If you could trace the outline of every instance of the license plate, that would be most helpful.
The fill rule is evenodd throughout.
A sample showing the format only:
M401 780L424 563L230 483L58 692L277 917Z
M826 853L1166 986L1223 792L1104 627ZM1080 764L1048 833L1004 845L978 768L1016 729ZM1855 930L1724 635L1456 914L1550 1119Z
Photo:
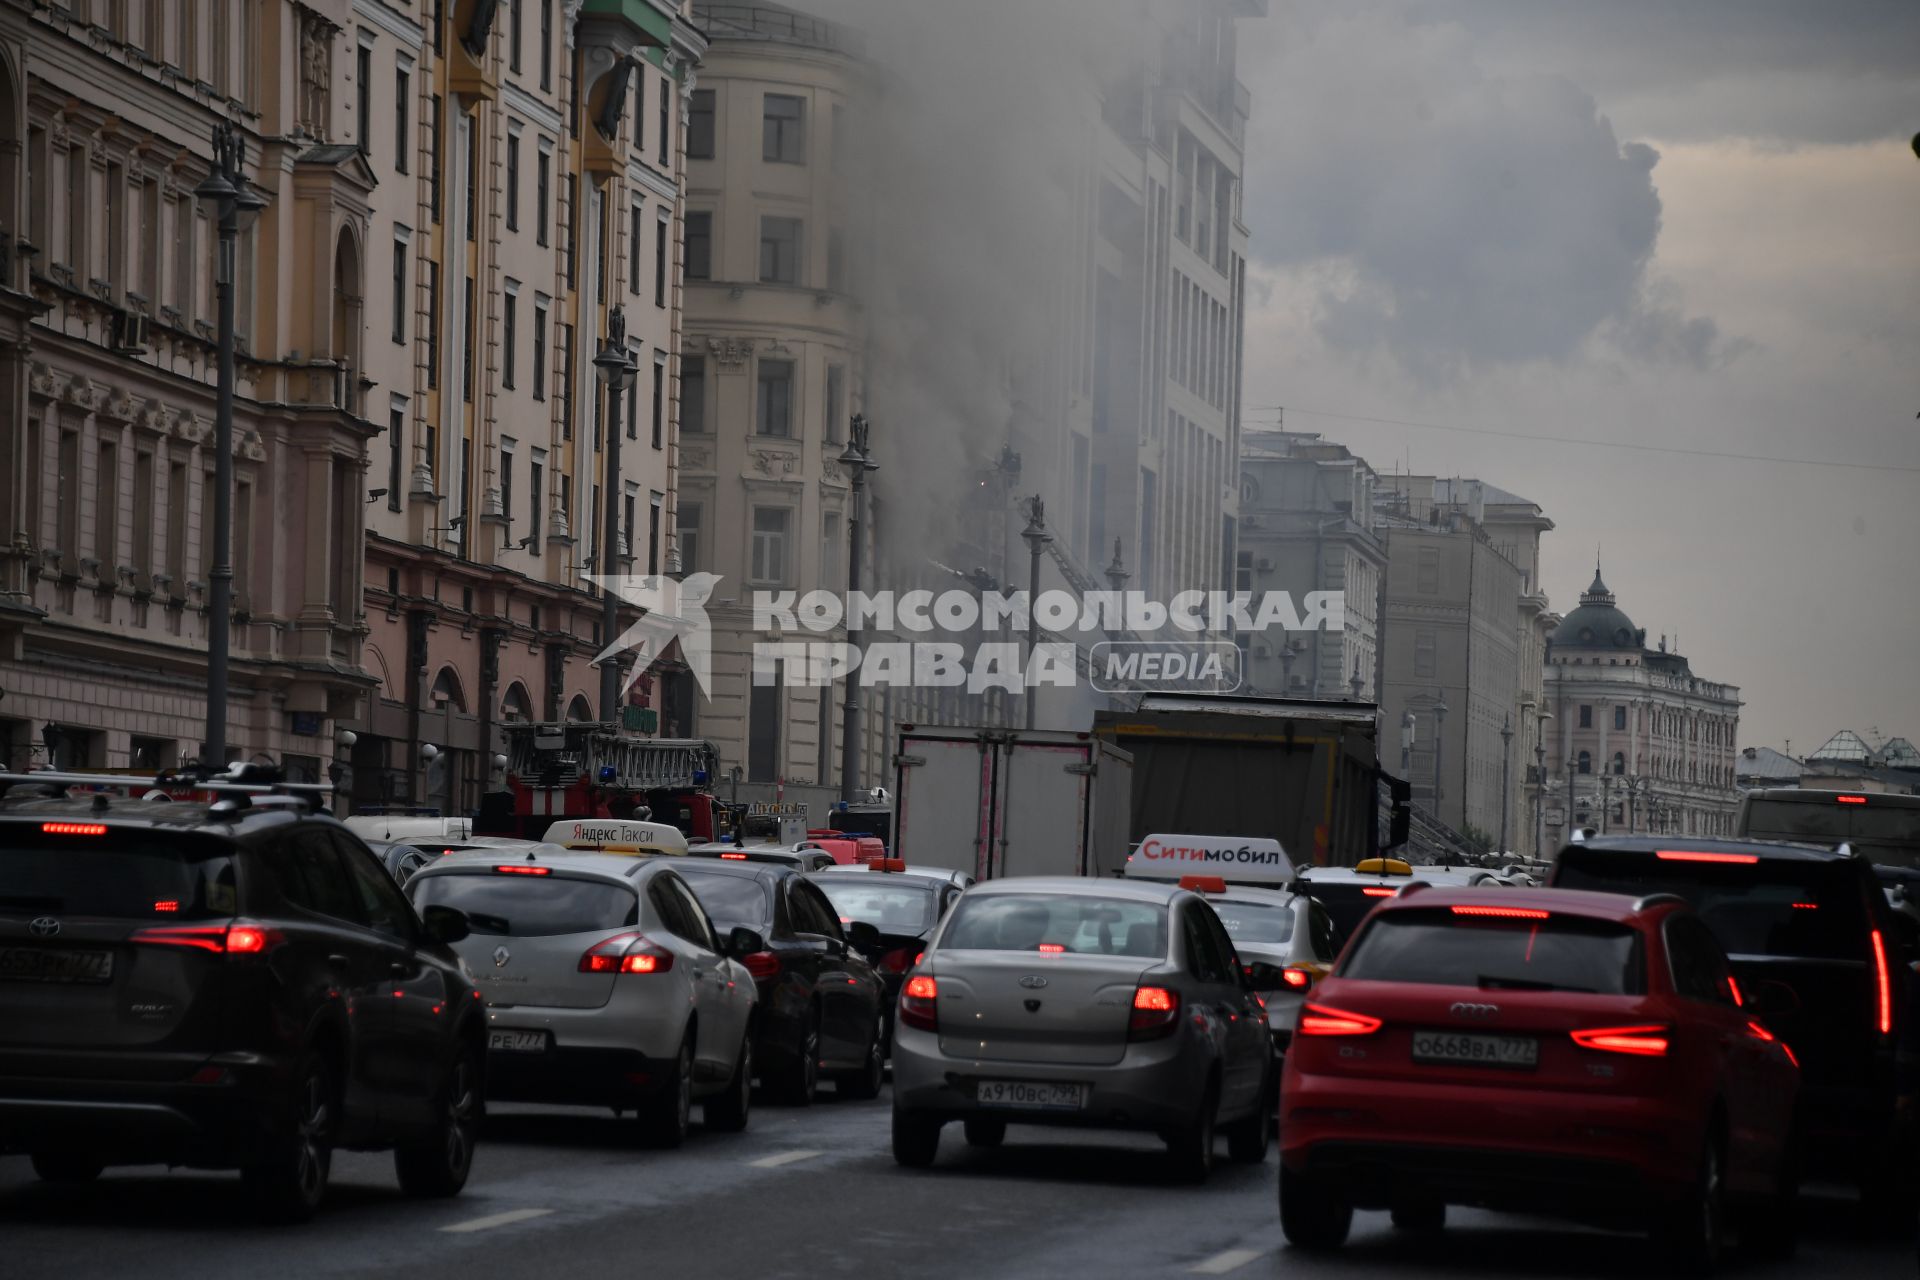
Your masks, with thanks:
M0 947L0 979L57 983L107 983L112 979L114 957L112 951L33 947Z
M1415 1031L1412 1040L1412 1058L1421 1062L1519 1068L1537 1067L1538 1041L1530 1037L1436 1031Z
M495 1029L489 1031L488 1049L512 1052L545 1052L548 1043L546 1031Z
M1014 1081L981 1081L976 1084L976 1101L982 1105L1041 1110L1080 1110L1086 1106L1088 1085L1081 1083L1045 1083Z

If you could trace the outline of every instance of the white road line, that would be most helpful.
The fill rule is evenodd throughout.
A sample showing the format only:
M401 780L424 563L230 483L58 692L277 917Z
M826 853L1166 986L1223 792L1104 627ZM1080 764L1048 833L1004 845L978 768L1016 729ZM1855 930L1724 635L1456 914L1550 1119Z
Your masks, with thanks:
M522 1208L502 1212L442 1227L438 1230L447 1233L464 1233L475 1232L512 1224L551 1214L554 1210L543 1208Z
M1225 1275L1240 1268L1262 1256L1264 1251L1244 1248L1227 1250L1202 1261L1189 1268L1190 1273L1205 1275Z
M749 1167L762 1168L774 1168L810 1159L823 1154L821 1150L793 1150L748 1161Z

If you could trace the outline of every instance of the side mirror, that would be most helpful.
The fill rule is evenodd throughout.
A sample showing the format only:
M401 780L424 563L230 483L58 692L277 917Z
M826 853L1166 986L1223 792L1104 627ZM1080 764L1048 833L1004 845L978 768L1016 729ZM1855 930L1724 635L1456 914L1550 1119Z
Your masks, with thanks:
M859 951L866 952L878 948L881 935L877 927L865 921L853 921L844 925L844 931L850 944Z
M432 940L444 944L456 943L469 937L471 933L470 923L465 913L459 909L441 905L428 905L423 912L423 922L427 934Z
M1248 987L1256 991L1269 991L1281 989L1285 986L1282 967L1263 961L1255 961L1244 966Z
M735 959L766 950L765 939L760 933L746 926L735 926L729 932L726 942L726 952L729 957Z

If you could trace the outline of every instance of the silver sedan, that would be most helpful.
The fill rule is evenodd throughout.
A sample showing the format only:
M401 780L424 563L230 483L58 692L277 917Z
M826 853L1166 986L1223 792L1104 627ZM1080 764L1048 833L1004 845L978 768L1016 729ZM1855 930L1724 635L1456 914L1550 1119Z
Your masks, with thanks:
M1196 1181L1211 1170L1216 1127L1225 1129L1234 1159L1263 1161L1274 1130L1275 1081L1264 1010L1217 915L1202 897L1171 885L1072 878L1016 877L979 884L962 895L901 990L893 1049L894 1083L893 1148L897 1162L912 1167L933 1163L944 1123L959 1119L971 1145L997 1146L1011 1122L1153 1131L1165 1141L1178 1174Z

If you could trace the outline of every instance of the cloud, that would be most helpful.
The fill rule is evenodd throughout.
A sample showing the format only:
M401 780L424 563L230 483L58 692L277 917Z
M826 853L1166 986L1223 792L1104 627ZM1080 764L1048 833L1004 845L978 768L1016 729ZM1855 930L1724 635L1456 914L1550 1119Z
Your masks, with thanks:
M1659 153L1643 143L1621 141L1591 95L1563 75L1493 73L1480 64L1472 36L1458 24L1414 21L1397 5L1380 4L1334 14L1314 10L1277 20L1251 41L1243 77L1260 87L1250 139L1247 199L1256 255L1280 267L1339 266L1315 299L1319 330L1330 345L1351 355L1386 354L1426 381L1452 381L1488 365L1571 360L1598 335L1618 335L1637 356L1705 365L1723 354L1713 320L1686 316L1668 299L1648 309L1648 271L1662 226L1662 203L1653 179Z

